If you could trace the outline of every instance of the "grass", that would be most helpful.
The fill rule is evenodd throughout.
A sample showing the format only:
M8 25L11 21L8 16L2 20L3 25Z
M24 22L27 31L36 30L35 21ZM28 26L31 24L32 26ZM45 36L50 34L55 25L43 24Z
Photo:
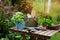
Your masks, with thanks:
M60 40L60 32L56 33L56 34L52 36L50 40Z

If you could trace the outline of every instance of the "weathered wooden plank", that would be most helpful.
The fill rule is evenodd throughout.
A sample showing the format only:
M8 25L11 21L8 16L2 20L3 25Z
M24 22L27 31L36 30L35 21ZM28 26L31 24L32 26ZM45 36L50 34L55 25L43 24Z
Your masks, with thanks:
M38 33L42 35L48 32L50 31L48 30L44 31L43 31L40 33Z
M58 32L58 31L59 30L55 31L48 35L49 36L51 36Z
M55 31L53 30L51 30L46 33L42 35L44 35L48 36L50 34Z
M35 34L40 33L43 31L41 30L37 31L33 33L37 33Z

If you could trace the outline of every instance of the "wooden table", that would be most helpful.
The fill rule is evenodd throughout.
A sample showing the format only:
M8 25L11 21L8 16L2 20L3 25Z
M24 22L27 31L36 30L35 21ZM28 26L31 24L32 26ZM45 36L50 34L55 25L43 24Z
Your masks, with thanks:
M9 29L11 30L11 31L19 33L24 37L23 40L27 40L26 39L25 35L27 34L31 35L31 36L30 40L35 40L35 38L39 38L36 40L43 40L41 39L45 40L49 40L51 37L52 36L58 32L60 31L58 30L48 30L44 31L40 30L39 31L37 30L34 32L29 32L26 30L18 30L14 27Z

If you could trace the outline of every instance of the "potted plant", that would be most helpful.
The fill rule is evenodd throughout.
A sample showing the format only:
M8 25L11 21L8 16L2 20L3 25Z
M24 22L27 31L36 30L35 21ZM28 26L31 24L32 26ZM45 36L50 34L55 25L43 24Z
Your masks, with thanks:
M45 21L45 18L41 17L39 17L38 20L38 25L42 25Z
M12 20L15 24L17 29L20 29L21 30L25 28L25 24L23 16L23 13L21 12L15 12L17 13L13 15Z
M45 25L46 18L42 17L39 17L38 20L38 25L43 29L41 30L46 30L46 23Z
M42 17L38 19L38 25L41 26L46 29L56 30L59 29L59 25L55 24L55 21L52 19L48 17L49 18L45 17Z
M46 19L46 23L45 21L47 27L46 28L48 29L55 30L59 29L59 25L56 25L54 21L55 20L50 19Z

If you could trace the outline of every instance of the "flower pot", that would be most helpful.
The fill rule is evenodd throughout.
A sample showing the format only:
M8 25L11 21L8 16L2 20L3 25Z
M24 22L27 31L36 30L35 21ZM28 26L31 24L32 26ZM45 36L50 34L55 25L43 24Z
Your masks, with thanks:
M16 25L16 29L23 30L25 27L25 22L24 21L22 22L16 22L15 25Z
M46 29L54 30L58 30L59 29L59 25L55 25L53 26L47 26Z

